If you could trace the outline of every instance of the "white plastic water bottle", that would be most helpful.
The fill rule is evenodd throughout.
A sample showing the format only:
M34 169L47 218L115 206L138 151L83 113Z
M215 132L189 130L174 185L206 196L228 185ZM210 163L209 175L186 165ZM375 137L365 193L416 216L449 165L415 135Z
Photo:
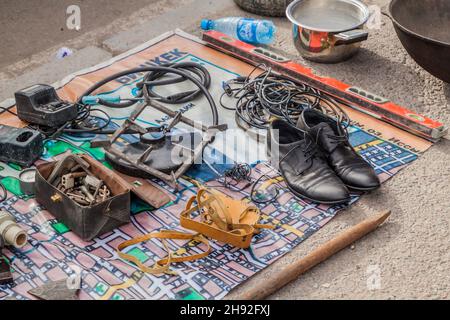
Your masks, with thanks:
M275 41L276 28L272 21L266 20L259 20L247 18L235 17L229 17L216 20L202 20L201 27L204 30L215 30L223 33L245 42L255 44L271 44Z

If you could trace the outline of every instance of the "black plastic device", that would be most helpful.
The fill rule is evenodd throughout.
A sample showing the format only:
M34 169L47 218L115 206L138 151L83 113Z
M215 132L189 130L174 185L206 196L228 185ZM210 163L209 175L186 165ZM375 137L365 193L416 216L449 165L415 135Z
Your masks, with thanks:
M42 84L38 84L19 91L15 93L16 104L18 117L22 120L30 123L50 127L57 127L75 119L78 114L78 110L75 104L66 102L61 100L52 86Z
M0 125L0 161L15 163L25 167L31 166L43 153L43 137L40 132L28 129L16 128L4 125Z

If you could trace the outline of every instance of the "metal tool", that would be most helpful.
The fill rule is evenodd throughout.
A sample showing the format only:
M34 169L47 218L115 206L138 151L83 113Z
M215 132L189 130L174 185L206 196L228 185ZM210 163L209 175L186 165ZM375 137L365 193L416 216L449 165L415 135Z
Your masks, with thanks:
M212 142L217 132L226 130L226 125L215 126L207 127L194 121L182 115L178 112L174 112L158 102L152 99L148 99L145 103L138 106L132 114L114 134L110 140L90 143L92 147L96 147L103 146L107 154L107 158L115 158L121 160L131 166L150 175L159 178L178 189L178 180L191 166L194 162L201 154L203 150L208 144ZM177 169L169 173L165 173L156 169L145 162L154 150L152 145L148 145L147 149L142 151L141 155L136 159L132 158L116 146L114 144L127 130L131 129L143 135L147 135L148 131L135 122L145 109L150 106L172 117L172 121L164 131L165 134L181 122L203 131L202 140L184 161L179 165Z

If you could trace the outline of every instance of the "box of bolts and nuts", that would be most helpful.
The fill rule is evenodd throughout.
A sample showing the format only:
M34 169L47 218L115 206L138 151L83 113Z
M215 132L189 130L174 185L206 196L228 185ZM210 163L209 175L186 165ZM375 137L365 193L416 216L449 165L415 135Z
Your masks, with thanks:
M89 241L122 225L130 222L130 189L122 178L99 162L86 155L66 155L61 160L40 165L37 169L36 180L36 200L41 205L61 222L65 224L76 234L85 241Z

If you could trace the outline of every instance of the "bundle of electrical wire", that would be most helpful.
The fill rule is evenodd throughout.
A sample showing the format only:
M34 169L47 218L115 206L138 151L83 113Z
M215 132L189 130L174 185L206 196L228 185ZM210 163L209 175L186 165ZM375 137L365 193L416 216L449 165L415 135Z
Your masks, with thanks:
M83 103L83 98L95 93L98 98L97 105L117 109L129 108L138 103L148 103L151 101L156 101L168 104L179 104L189 102L204 94L209 104L212 115L212 121L213 125L218 125L219 120L217 107L213 98L208 90L211 84L211 78L210 74L206 68L200 64L192 62L166 64L161 66L153 66L143 67L127 70L110 76L96 83L80 96L78 100L74 105L78 108L78 116L73 120L66 123L58 128L46 128L33 126L33 129L37 129L47 136L57 137L60 134L81 134L85 133L102 134L112 134L117 130L113 129L107 129L111 122L111 118L105 110ZM107 84L120 78L135 74L141 77L142 80L137 82L138 96L131 98L124 98L119 102L111 102L101 98L101 88ZM155 89L160 87L182 83L186 81L190 82L197 88L165 96L159 94Z
M235 116L237 124L244 129L254 128L261 129L267 129L271 120L274 118L282 119L295 126L303 110L307 108L315 108L320 110L337 118L339 122L349 123L349 119L347 115L333 98L303 83L295 82L284 76L275 73L269 68L251 80L251 76L256 70L252 71L248 77L239 77L223 83L224 92L220 99L221 106L226 109L235 111ZM226 105L223 100L225 96L235 100L235 106L231 107Z

